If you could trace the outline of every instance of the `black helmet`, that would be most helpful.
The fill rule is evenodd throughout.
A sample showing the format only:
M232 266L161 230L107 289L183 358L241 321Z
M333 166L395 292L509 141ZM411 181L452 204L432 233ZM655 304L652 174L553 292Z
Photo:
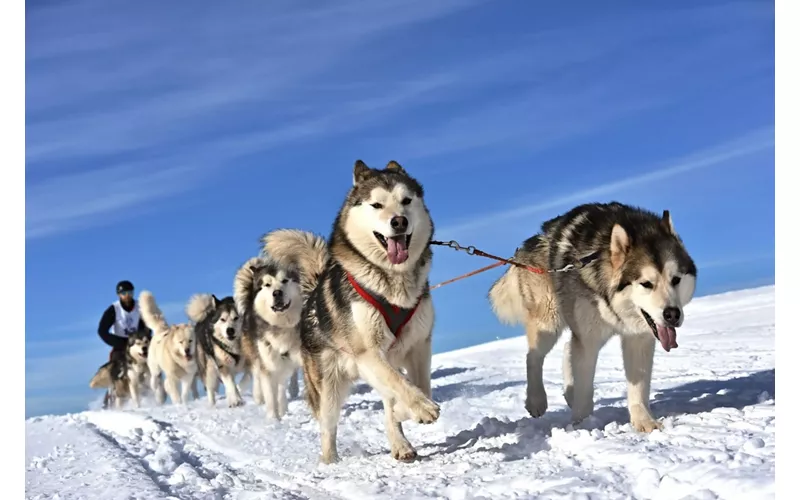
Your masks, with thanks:
M125 280L118 282L116 286L116 293L119 294L125 292L133 292L134 288L133 284L129 281Z

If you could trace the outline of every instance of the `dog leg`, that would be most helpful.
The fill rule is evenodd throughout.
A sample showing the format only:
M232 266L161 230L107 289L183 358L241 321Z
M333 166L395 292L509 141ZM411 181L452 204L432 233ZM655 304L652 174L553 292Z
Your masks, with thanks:
M342 406L350 391L350 382L341 378L338 374L333 373L326 377L322 378L321 383L319 417L321 440L321 456L320 461L325 464L331 464L340 460L336 446L338 424Z
M284 381L280 381L276 380L276 407L279 418L283 418L286 414L288 410L287 385Z
M526 334L528 345L528 352L526 358L526 377L527 381L525 408L534 419L540 417L546 412L548 405L547 396L543 382L543 364L545 359L557 342L560 336L560 330L552 325L541 325L538 320L533 319L526 324Z
M564 362L564 380L568 381L565 388L565 394L569 394L566 399L571 400L572 422L578 423L590 415L593 411L593 385L596 366L599 352L605 343L597 339L580 338L573 333L570 340L568 360Z
M260 378L260 386L264 401L268 421L271 419L275 419L280 420L277 405L277 385L274 381L274 375L261 369Z
M152 370L150 378L150 386L154 394L156 400L159 405L163 405L166 397L161 376L161 374Z
M218 379L216 370L210 365L206 367L205 380L205 384L208 402L212 407L216 407L216 396L218 388ZM192 383L194 386L194 378Z
M655 340L651 335L644 334L640 335L622 335L621 342L624 366L627 382L627 398L631 424L637 431L648 433L654 430L663 428L662 424L654 419L649 408L649 401L655 344Z
M191 385L191 390L193 399L196 400L200 398L197 386L197 382L199 377L197 375L193 377L192 376ZM206 387L208 387L207 384ZM207 391L208 393L208 388Z
M387 437L391 450L391 456L398 461L407 462L411 462L417 458L417 452L413 446L406 437L403 430L401 420L410 418L408 411L403 405L399 405L396 400L389 398L390 399L383 399L385 418L385 425ZM400 418L397 417L400 412Z
M232 374L225 368L220 374L220 377L225 387L225 395L228 402L228 407L237 407L243 404L241 397Z
M400 372L390 365L381 353L370 350L358 358L357 363L359 373L367 382L371 386L377 390L384 399L397 399L409 409L419 423L432 423L438 419L440 410L439 405L426 396L419 388L409 382Z
M254 402L259 405L264 404L265 400L264 393L261 386L261 379L260 368L257 364L251 367L251 375L253 387L252 391L253 395Z
M289 383L289 395L291 399L296 399L299 394L299 380L298 382L299 374L299 369L295 369L292 374Z
M137 374L134 373L133 376L129 376L129 391L132 400L134 404L135 408L140 408L140 401L139 382Z
M180 392L178 386L179 381L172 377L166 374L164 383L165 389L167 393L172 401L173 405L176 405L182 403Z
M432 398L431 379L431 367L432 351L431 338L429 334L427 339L419 345L411 349L407 355L404 365L407 370L409 381L414 385L419 388L426 397Z
M187 404L189 401L189 397L192 390L195 386L194 381L197 376L193 375L188 378L184 378L180 380L181 386L181 392L180 396L181 400L181 404Z

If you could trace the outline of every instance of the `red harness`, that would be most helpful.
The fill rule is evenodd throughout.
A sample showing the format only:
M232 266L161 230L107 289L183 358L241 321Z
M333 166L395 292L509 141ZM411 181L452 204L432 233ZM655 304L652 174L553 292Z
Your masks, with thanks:
M420 302L421 297L417 301L413 308L402 308L388 302L384 297L369 290L359 284L350 273L347 273L347 278L350 283L358 294L378 311L395 337L395 340L390 348L394 346L400 338L403 328L412 318Z

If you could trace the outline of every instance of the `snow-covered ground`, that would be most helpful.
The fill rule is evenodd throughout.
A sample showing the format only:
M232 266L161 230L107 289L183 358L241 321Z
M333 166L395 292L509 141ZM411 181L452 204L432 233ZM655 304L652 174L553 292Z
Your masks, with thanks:
M595 414L573 430L561 393L561 341L545 364L545 382L549 397L549 412L539 420L528 417L524 409L526 340L519 337L434 356L433 368L434 399L442 405L441 418L433 425L406 424L406 433L421 455L413 464L398 463L389 457L379 395L362 385L356 387L343 410L339 433L340 464L320 466L318 429L301 400L290 402L290 415L279 423L266 422L263 409L252 404L230 410L222 397L212 410L203 399L182 407L143 408L137 411L91 411L63 416L36 417L26 421L26 498L146 499L163 498L317 498L651 498L655 499L768 498L775 497L775 435L774 286L696 299L686 310L686 324L679 330L679 348L669 353L657 349L651 405L657 417L664 417L665 429L647 435L634 432L627 422L624 376L618 340L612 340L601 354L595 384Z

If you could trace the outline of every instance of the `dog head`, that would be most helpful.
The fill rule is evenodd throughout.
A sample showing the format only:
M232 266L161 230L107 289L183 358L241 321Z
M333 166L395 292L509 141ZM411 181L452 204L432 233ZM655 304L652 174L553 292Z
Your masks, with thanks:
M665 211L659 223L638 227L636 232L626 230L619 223L613 226L610 237L610 263L616 279L616 291L613 295L612 306L618 314L632 330L651 332L666 351L677 347L676 331L684 322L683 308L693 299L696 284L697 270L695 265L674 228L669 211Z
M235 343L241 338L242 330L242 320L236 308L233 297L226 297L220 300L214 295L211 296L214 303L214 308L210 318L210 321L213 326L213 334L216 338L224 343Z
M402 272L414 267L428 246L433 233L433 223L424 199L423 187L396 162L390 161L384 170L372 169L360 160L355 163L353 175L353 186L348 194L337 224L350 243L370 262L384 269Z
M145 362L147 359L149 346L151 339L151 335L149 331L145 329L135 331L128 336L127 348L132 358L139 362Z
M280 327L294 327L299 323L302 309L302 299L299 281L299 272L293 267L282 266L272 259L264 258L262 264L251 268L253 275L253 285L255 293L253 309L262 319L272 325Z
M178 324L171 327L170 341L172 344L173 351L178 358L193 363L196 352L196 334L193 326L189 324Z

